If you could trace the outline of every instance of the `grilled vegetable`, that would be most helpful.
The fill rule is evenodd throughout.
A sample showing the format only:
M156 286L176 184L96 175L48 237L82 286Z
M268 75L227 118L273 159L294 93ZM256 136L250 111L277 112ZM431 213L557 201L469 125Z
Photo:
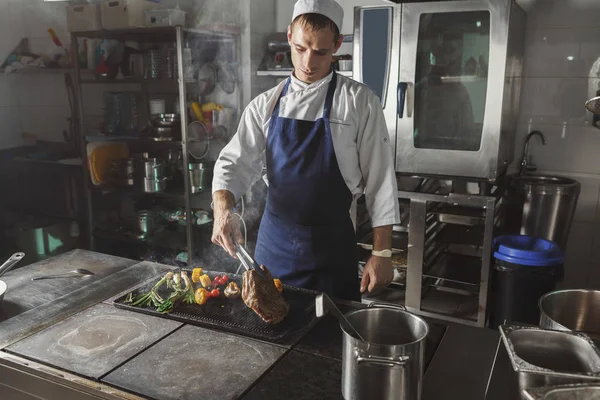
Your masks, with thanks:
M195 300L196 304L202 305L206 303L210 297L210 293L204 288L200 288L195 291L194 296L195 294Z
M200 278L203 273L203 269L201 268L194 268L192 272L191 278L193 283L200 282Z
M278 279L274 279L274 283L279 293L282 293L283 289L282 282Z
M224 295L228 298L233 299L231 298L236 298L240 296L240 290L238 286L235 282L231 282L226 288L224 292Z
M227 275L222 275L224 276L216 276L213 280L213 287L221 286L222 285L226 285L228 281L228 279Z
M212 281L211 283L210 277L206 274L200 276L200 282L204 288L207 288L211 287Z
M126 302L131 304L134 306L146 307L152 305L155 307L159 307L164 300L159 296L157 292L161 286L170 281L174 275L173 272L169 272L159 280L149 292L141 294L134 296L131 292L127 297Z
M220 289L218 288L214 288L210 293L211 298L218 298L220 295Z
M185 290L181 286L181 276L178 272L173 275L173 286L172 286L175 290L168 298L157 307L157 311L164 313L168 313L172 311L175 307L183 298L185 294Z
M193 304L195 301L195 297L194 292L193 285L185 271L182 271L181 274L183 280L185 284L184 294L183 298L183 302L187 304Z

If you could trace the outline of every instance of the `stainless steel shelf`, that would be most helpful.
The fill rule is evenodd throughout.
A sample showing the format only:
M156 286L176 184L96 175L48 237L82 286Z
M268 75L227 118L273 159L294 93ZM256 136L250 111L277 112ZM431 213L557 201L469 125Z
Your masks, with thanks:
M465 245L472 245L483 246L484 242L484 226L474 226L470 227L448 224L441 231L437 237L438 241L450 244Z
M173 86L179 84L178 79L174 79L164 78L159 79L129 78L127 77L119 79L112 79L105 77L96 77L94 78L90 77L90 78L83 79L79 82L82 84L89 85L101 84L99 85L140 85L142 84L155 86L162 85L166 85ZM183 83L188 84L193 84L197 83L197 80L190 80Z
M440 320L450 321L463 324L477 326L477 320L478 301L476 296L467 296L453 293L433 288L422 295L421 310L409 310L417 314L431 317ZM367 293L362 296L362 302L366 304L373 302L381 302L385 303L405 305L406 299L406 291L399 285L391 285L386 288L373 294Z
M480 279L481 263L481 259L465 256L446 253L442 253L430 267L424 267L423 278L432 278L474 287L478 289Z
M150 144L170 145L175 146L181 146L182 142L179 140L155 140L151 139L147 136L134 136L112 135L89 135L85 137L86 142L111 141L132 141Z
M115 232L98 229L94 230L94 237L106 240L120 242L136 244L141 244L150 246L183 251L187 251L186 240L186 233L181 231L171 231L167 230L155 233L154 235L144 238L135 237L134 235L123 232Z
M440 222L459 225L470 226L484 225L485 221L485 210L478 208L459 206L445 205L432 212L437 215L437 217Z
M9 74L60 74L71 73L73 70L70 68L47 68L25 67L27 68L16 69L8 73ZM0 68L0 73L6 73L6 68Z
M97 189L101 191L103 196L119 195L120 196L150 196L166 198L179 199L183 199L185 195L183 188L176 191L174 190L168 190L161 192L145 192L138 190L134 188L113 186L96 186Z
M107 29L91 31L77 32L71 34L76 37L103 39L111 39L125 41L153 43L166 42L174 42L176 39L176 26L168 27L146 27L118 29ZM183 31L185 35L195 35L207 39L213 39L222 41L224 39L232 39L236 36L239 36L239 32L233 31L229 32L213 29L207 25L206 28L184 28Z
M71 32L71 54L79 54L78 48L79 38L112 39L122 41L152 44L157 43L169 43L174 44L179 76L183 75L182 66L183 50L188 41L193 48L198 43L209 43L231 47L232 53L239 65L242 57L241 46L241 27L234 24L212 23L192 29L187 29L179 26L134 28L80 32ZM168 141L150 141L147 136L138 136L104 135L103 132L87 129L85 118L86 114L82 98L82 87L87 84L106 85L116 84L127 85L139 85L147 101L149 91L155 94L159 91L170 94L177 94L181 104L185 103L188 94L194 87L179 79L168 80L134 79L112 80L88 75L91 71L81 70L77 64L72 67L75 90L75 101L78 113L83 117L79 119L78 132L81 138L80 152L83 159L87 158L87 143L97 141L126 141L132 144L142 144L150 149L161 147L177 146L182 149L183 165L187 165L191 156L188 148L190 141L182 141L187 135L188 125L182 126L181 139ZM189 174L183 173L184 193L163 193L150 195L183 200L187 219L184 234L183 229L176 232L166 231L145 239L108 232L95 232L94 216L96 212L93 198L98 196L92 185L87 165L83 165L81 169L86 200L86 236L89 242L89 247L94 251L96 239L105 241L109 240L143 244L165 248L175 248L179 250L187 250L189 260L193 259L196 244L194 236L200 231L192 223L192 201L197 201L198 197L191 193L191 184ZM242 91L237 89L237 112L241 113ZM185 107L181 109L181 119L186 121L189 113Z

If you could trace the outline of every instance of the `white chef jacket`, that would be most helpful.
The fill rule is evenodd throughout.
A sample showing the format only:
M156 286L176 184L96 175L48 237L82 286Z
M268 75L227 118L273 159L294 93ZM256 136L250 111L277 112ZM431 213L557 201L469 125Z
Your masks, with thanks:
M373 227L391 225L400 223L397 189L391 145L380 101L371 89L360 83L338 74L330 118L331 133L335 153L341 174L355 199L364 193L367 207ZM266 145L270 120L277 101L285 85L285 81L253 99L243 113L237 132L227 146L221 152L214 169L212 191L229 190L237 200L260 178L266 163ZM332 77L332 72L324 78L311 84L304 83L292 76L287 95L281 98L279 116L292 119L314 121L322 117L326 94Z

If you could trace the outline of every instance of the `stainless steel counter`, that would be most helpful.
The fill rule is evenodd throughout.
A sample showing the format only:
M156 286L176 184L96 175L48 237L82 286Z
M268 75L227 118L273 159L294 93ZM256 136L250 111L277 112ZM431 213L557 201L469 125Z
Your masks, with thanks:
M129 329L146 329L157 321L155 317L141 321L138 314L120 310L116 314L106 300L172 267L148 263L139 263L79 250L44 262L55 267L70 262L66 270L73 269L73 264L86 269L96 268L97 275L90 280L67 283L57 280L45 281L45 292L54 293L44 304L29 304L19 309L17 293L13 294L12 301L21 312L0 322L0 395L2 399L28 400L39 399L120 399L143 398L166 399L211 398L238 399L279 398L296 399L313 398L328 399L341 398L340 387L341 360L334 350L341 340L340 327L327 316L312 329L299 335L291 344L277 345L187 325L166 327L160 332L145 336L149 340L137 341L114 321L118 318ZM498 332L443 322L448 328L425 374L423 399L467 399L480 400L486 398L500 340ZM25 287L25 282L40 271L41 265L36 264L15 271L7 276L8 285L33 293L40 290ZM68 362L79 355L90 361ZM500 387L506 377L495 377ZM70 346L62 346L58 341L70 341ZM346 306L361 307L360 303ZM315 335L311 332L329 332ZM171 384L173 390L164 390ZM323 349L333 350L327 354Z

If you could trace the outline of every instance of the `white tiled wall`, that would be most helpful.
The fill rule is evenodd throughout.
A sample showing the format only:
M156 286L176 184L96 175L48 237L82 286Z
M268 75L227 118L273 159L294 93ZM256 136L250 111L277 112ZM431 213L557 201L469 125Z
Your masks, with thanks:
M597 26L600 19L600 2L596 0L521 0L520 4L527 12L527 27L525 53L525 66L522 105L517 136L516 159L520 158L524 136L531 130L541 130L547 138L547 145L543 147L537 138L533 139L530 148L539 172L568 176L576 179L583 185L567 249L567 262L565 274L565 287L600 287L600 262L595 261L600 255L600 218L598 211L600 188L600 130L591 126L589 113L585 112L584 103L599 88L600 68L593 72L593 67L600 59L600 31Z
M46 73L42 74L0 74L0 121L2 122L0 132L0 149L23 145L22 132L35 135L41 140L62 141L62 133L68 126L66 119L70 114L63 75L59 73ZM55 47L48 33L48 28L53 28L65 46L68 46L68 35L66 31L66 17L65 8L67 3L59 2L45 2L41 0L0 0L0 63L16 47L22 38L28 38L31 52L42 54L51 54Z

